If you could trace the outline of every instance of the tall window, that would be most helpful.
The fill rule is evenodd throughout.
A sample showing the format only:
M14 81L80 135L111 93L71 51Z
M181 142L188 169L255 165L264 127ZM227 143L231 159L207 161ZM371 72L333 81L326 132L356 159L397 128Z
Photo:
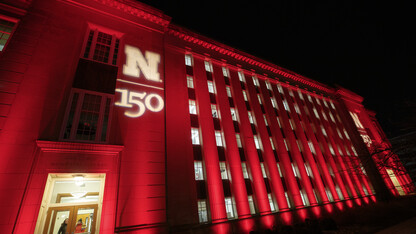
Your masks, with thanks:
M198 200L198 212L199 222L202 223L208 222L208 218L207 207L206 200L204 199L200 200Z
M235 108L230 108L231 116L233 121L237 121L237 114Z
M242 148L242 144L240 134L236 134L236 140L238 148Z
M189 54L185 54L185 65L188 66L192 66L192 56Z
M200 145L200 141L199 132L198 128L191 128L191 132L192 144L196 145Z
M226 197L225 200L225 205L227 214L227 218L230 219L236 218L235 217L235 215L233 206L233 202L231 197Z
M196 104L195 100L189 100L189 113L192 114L197 114L196 108Z
M260 142L258 138L258 136L253 136L256 149L261 149Z
M207 72L212 72L212 66L210 62L208 61L204 61L205 69Z
M272 196L272 194L268 193L268 198L270 207L272 212L275 212L276 210L276 209Z
M220 146L224 146L222 138L222 134L221 131L215 131L215 133L216 145L222 147Z
M246 162L242 162L241 165L242 163L242 167L243 177L245 179L249 179L249 176Z
M219 162L220 171L221 175L221 179L226 180L228 179L228 175L227 171L226 162L220 161L222 162Z
M190 88L194 88L194 81L192 76L187 76L187 87Z
M3 51L7 44L14 30L17 21L13 19L7 17L7 18L0 15L0 52Z
M213 82L211 81L207 81L208 87L209 94L210 93L215 93L214 86Z
M116 35L112 33L103 32L96 28L90 29L83 54L83 58L84 58L104 63L115 65L117 64L117 60L120 43L120 39Z
M65 121L64 128L61 135L61 139L68 140L90 141L97 142L106 142L108 137L108 127L110 123L111 103L113 99L113 95L78 89L74 88L71 93L65 117Z
M195 180L204 180L203 168L202 161L194 161L195 178Z
M252 195L248 195L248 200L250 212L252 215L256 213L254 201Z
M215 104L211 104L212 117L215 118L219 118L219 112L217 108L217 105Z

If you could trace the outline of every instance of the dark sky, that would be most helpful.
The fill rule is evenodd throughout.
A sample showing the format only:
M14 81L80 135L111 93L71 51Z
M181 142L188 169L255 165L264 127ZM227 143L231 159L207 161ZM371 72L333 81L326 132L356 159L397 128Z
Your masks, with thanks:
M364 105L369 109L376 111L377 117L388 136L391 137L416 130L416 91L414 87L416 74L416 18L409 3L403 4L396 1L380 1L373 4L357 0L343 1L303 1L295 0L280 1L276 0L258 1L213 0L209 1L171 0L142 0L146 4L156 7L172 17L172 22L208 37L271 62L305 76L331 86L338 84L364 97Z

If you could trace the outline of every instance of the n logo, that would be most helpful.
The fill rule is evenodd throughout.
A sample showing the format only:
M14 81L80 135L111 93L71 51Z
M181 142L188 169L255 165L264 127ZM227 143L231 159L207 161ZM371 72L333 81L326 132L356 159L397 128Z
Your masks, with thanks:
M158 71L158 66L160 62L160 55L152 52L146 51L144 56L138 48L132 46L126 45L125 48L126 60L126 64L123 65L123 74L126 75L139 78L140 76L140 72L142 72L144 76L147 80L158 82L162 82L160 75Z

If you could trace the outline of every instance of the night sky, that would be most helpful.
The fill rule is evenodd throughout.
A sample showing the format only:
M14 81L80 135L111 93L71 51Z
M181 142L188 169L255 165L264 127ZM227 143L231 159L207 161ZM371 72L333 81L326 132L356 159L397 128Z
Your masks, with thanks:
M171 22L223 43L330 86L340 85L364 97L364 105L377 113L377 117L388 137L392 137L411 132L416 130L416 91L414 87L416 74L416 18L409 4L401 4L395 1L381 1L376 4L371 4L366 1L301 1L297 0L287 1L257 1L213 0L209 1L171 0L143 0L142 2L161 10L167 15L173 17Z

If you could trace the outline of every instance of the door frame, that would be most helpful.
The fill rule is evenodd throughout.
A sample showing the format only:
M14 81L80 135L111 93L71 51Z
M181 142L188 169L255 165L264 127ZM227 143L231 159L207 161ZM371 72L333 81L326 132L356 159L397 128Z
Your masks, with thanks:
M73 206L86 206L90 207L96 205L98 210L94 214L96 222L92 230L94 230L96 234L99 234L103 201L104 192L106 175L105 173L49 173L45 187L41 204L38 215L34 234L35 233L44 233L47 221L49 208L53 208ZM56 181L64 181L73 180L73 175L83 175L85 180L101 180L98 202L78 203L51 203L53 188ZM50 222L50 216L49 219Z

